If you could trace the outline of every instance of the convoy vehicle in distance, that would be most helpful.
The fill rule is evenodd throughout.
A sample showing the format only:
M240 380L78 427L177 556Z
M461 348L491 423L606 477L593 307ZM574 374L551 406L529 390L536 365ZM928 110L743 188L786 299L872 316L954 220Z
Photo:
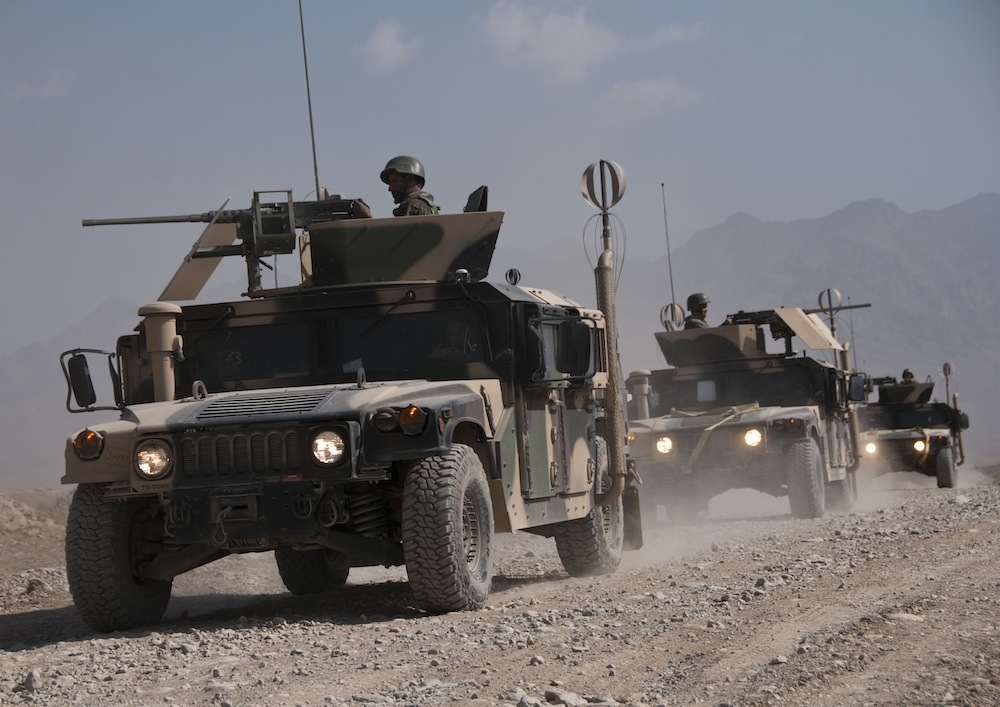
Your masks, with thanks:
M878 389L878 401L864 406L859 413L864 453L864 473L876 476L892 472L914 472L936 478L938 488L953 488L957 485L958 467L965 462L962 431L969 428L969 416L959 409L957 393L952 398L952 404L930 400L935 386L932 381L906 383L897 381L894 376L872 379L872 385Z
M642 483L640 495L646 520L654 519L659 506L664 507L671 522L689 523L708 508L709 499L731 489L749 488L778 497L788 495L792 514L799 518L818 518L828 509L843 510L851 507L856 494L855 473L859 463L858 430L854 404L865 400L865 375L848 371L846 351L818 315L795 307L733 314L731 325L654 333L670 369L632 372L629 377L629 439ZM792 338L797 336L808 349L832 352L835 364L793 352ZM769 354L764 340L768 330L772 339L784 342L784 351Z
M404 565L417 605L432 612L482 608L493 582L494 532L526 531L553 538L565 570L574 577L615 571L623 550L641 546L637 496L626 453L623 395L609 388L609 370L616 364L605 314L543 289L518 285L513 269L504 284L485 281L504 213L485 210L485 188L463 213L381 219L352 218L353 200L326 196L315 202L294 202L290 190L271 203L255 192L250 209L181 216L87 221L84 225L198 221L210 223L159 300L141 308L137 329L120 337L114 351L75 349L62 355L70 411L117 410L119 419L86 427L66 441L64 484L77 484L67 521L67 576L75 605L87 624L102 632L158 622L168 603L174 576L234 553L273 551L283 583L294 595L333 590L343 587L352 567ZM229 302L178 305L177 300L194 300L220 258L233 254L246 258L248 291ZM263 258L298 253L297 284L271 288L262 285ZM90 359L107 367L116 402L99 406Z

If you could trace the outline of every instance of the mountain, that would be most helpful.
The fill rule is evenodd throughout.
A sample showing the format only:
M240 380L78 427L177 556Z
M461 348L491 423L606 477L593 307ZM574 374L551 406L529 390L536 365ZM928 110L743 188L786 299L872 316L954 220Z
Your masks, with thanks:
M671 300L670 270L677 302L683 304L690 292L703 291L710 296L709 323L720 323L727 313L785 306L816 308L821 289L837 288L847 303L872 306L840 311L834 322L839 338L850 342L857 367L875 376L898 375L904 367L937 381L936 396L943 401L946 391L940 368L947 360L955 371L947 386L972 418L965 445L971 461L994 462L1000 455L1000 440L993 432L1000 410L1000 328L991 320L1000 300L1000 194L983 194L943 210L906 213L884 200L859 201L821 218L783 222L764 222L740 212L717 226L696 233L685 245L653 261L629 256L627 238L615 232L616 254L625 253L618 280L619 350L625 371L664 366L652 333L662 329L659 310ZM65 438L76 430L114 413L69 414L66 410L66 382L58 366L59 354L76 346L112 349L118 336L130 332L138 322L137 305L112 296L79 323L43 342L30 343L0 358L0 439L5 452L0 474L0 487L58 486ZM594 306L594 244L589 244L589 259L578 241L550 241L534 250L504 248L502 234L491 269L491 279L502 280L507 268L518 267L525 285L543 285L589 306Z

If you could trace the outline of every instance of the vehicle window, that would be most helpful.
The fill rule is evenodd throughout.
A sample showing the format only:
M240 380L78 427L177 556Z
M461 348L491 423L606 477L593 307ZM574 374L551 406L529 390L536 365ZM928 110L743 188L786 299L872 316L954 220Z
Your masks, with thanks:
M368 317L341 319L335 323L338 368L345 373L355 372L363 366L367 372L433 368L448 364L479 362L487 360L485 342L479 322L474 311L466 310L407 313L382 317Z

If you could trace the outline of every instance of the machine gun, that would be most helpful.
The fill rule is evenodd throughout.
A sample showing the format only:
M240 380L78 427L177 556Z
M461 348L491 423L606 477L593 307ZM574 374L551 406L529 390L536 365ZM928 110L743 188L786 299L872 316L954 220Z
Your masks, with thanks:
M239 210L224 210L228 200L216 211L188 215L82 220L83 227L93 226L199 222L208 224L159 299L172 300L195 299L222 257L237 255L244 257L247 265L249 296L261 296L261 259L272 255L293 253L295 247L296 229L307 229L311 224L353 217L355 201L321 191L319 201L293 201L291 190L254 191L251 208ZM285 194L285 201L266 202L260 197L272 194Z

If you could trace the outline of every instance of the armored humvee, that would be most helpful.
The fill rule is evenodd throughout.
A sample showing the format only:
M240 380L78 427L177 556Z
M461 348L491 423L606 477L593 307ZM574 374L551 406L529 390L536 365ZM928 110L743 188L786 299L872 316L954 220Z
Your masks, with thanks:
M864 471L875 476L891 472L915 472L928 476L935 477L939 488L953 488L957 482L957 469L965 460L961 431L969 427L968 415L958 409L957 393L950 404L931 400L935 383L929 381L918 383L901 383L891 376L872 380L878 391L878 400L861 408L859 414L864 453Z
M652 519L661 504L673 522L688 523L707 508L709 499L730 489L751 488L778 497L788 495L793 516L804 518L820 517L827 508L849 508L855 496L854 473L858 466L857 429L853 403L865 398L865 375L846 372L844 349L818 315L794 307L731 315L732 324L708 328L655 332L655 336L670 369L632 372L628 380L630 449L639 469L643 514ZM831 351L839 356L836 365L795 353L790 346L795 335L810 349ZM767 353L765 330L776 340L784 340L784 352Z
M606 315L544 289L520 286L514 270L503 284L485 281L504 213L483 208L462 213L382 219L352 218L353 201L336 197L300 203L288 197L270 204L255 192L251 209L184 216L86 221L83 225L191 221L210 223L159 301L140 308L136 330L119 338L114 351L76 349L62 354L70 411L117 410L118 419L88 427L66 440L64 484L77 484L69 513L66 546L68 580L77 609L90 627L105 632L159 621L166 609L174 576L234 553L273 551L281 579L294 595L339 589L353 567L404 565L417 605L433 612L483 607L493 581L494 532L522 530L553 538L565 570L574 577L615 571L623 550L641 546L637 497L626 455L623 390L615 394L612 372L616 363ZM175 300L194 300L218 259L232 254L247 259L248 291L232 301L178 305ZM263 258L298 253L297 285L262 286ZM97 405L95 357L114 391L115 404ZM607 265L597 282L613 282Z

